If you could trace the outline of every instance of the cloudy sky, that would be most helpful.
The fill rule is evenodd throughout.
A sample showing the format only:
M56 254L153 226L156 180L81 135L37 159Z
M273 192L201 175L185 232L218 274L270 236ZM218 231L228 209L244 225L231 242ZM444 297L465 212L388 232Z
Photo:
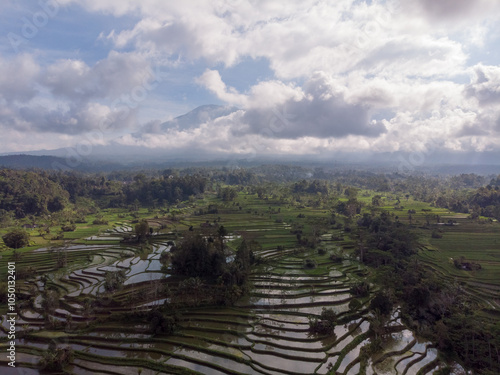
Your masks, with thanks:
M111 142L175 150L181 155L196 149L222 154L322 154L341 151L408 152L438 147L444 150L469 152L500 151L500 0L337 0L333 1L219 0L208 1L120 0L0 0L0 130L1 134L0 153L102 144ZM198 121L188 126L160 126L165 122L207 103L225 106L214 115L210 106L193 117Z

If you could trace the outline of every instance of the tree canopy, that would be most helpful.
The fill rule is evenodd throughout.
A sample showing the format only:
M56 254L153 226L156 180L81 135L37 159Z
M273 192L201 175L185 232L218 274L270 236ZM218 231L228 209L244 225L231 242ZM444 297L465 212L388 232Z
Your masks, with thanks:
M16 229L2 236L2 238L6 246L7 246L14 249L18 249L29 245L29 241L30 237L28 233L24 230L18 229Z

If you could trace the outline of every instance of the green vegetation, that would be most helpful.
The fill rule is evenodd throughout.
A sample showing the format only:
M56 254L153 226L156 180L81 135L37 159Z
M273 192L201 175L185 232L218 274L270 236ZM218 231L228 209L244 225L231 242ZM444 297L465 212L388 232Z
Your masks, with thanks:
M334 332L335 326L337 322L337 316L335 312L334 312L332 308L328 308L323 307L319 318L311 317L309 319L309 330L313 333L323 335L330 335Z
M15 229L2 236L5 245L13 249L18 249L27 246L29 243L29 234L24 230L19 229Z
M369 173L308 171L293 167L267 166L238 170L171 170L133 174L87 175L3 170L1 228L3 241L0 274L6 280L8 261L16 260L19 304L23 319L29 322L21 352L38 359L38 366L60 372L77 365L90 371L115 372L122 361L133 368L176 373L213 372L260 373L363 373L367 367L390 366L391 371L446 371L446 361L456 361L480 374L500 373L499 347L500 249L500 225L496 220L499 176L488 180L468 174L445 179ZM46 344L51 336L69 337L48 356L39 351L40 341ZM395 334L402 332L411 339L405 344L393 343ZM416 342L415 333L430 341L423 345ZM6 300L2 297L2 312L6 312Z

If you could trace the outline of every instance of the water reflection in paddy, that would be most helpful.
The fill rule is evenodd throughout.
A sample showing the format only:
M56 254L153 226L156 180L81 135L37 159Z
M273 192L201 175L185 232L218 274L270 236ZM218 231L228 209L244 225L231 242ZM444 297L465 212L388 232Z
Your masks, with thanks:
M323 265L310 276L304 274L303 261L298 254L281 263L272 259L278 267L268 266L253 274L253 294L239 301L237 307L214 309L190 309L183 313L179 322L180 328L174 335L167 336L146 334L148 324L127 326L127 332L100 331L86 332L74 345L74 349L111 358L132 358L148 360L181 366L208 375L221 373L219 366L227 373L258 374L282 374L287 371L299 374L326 373L328 362L338 362L340 372L357 373L360 364L354 364L365 341L358 344L341 359L339 353L357 337L368 330L369 322L356 319L345 325L336 325L334 335L323 337L312 335L309 331L308 315L320 315L323 307L332 307L336 313L347 313L341 317L349 316L348 303L352 297L349 292L350 279L359 280L358 265L345 260L342 265ZM111 247L100 247L104 251L93 255L93 265L70 273L79 284L64 286L72 292L68 297L75 296L82 290L86 293L104 292L103 282L105 271L127 270L124 288L119 291L117 301L122 301L134 292L148 291L150 284L135 284L167 278L176 287L176 279L161 272L163 266L159 261L162 252L170 250L170 246L164 242L153 245L151 252L140 253L137 248ZM416 354L408 360L402 355L392 357L392 371L396 365L403 370L413 359L423 357L420 361L409 369L408 374L421 368L423 363L430 363L435 357L431 350L426 355ZM386 346L386 351L402 350L413 341L413 336L409 330L393 334ZM169 299L159 295L150 299L143 299L128 307L142 309L161 305ZM80 300L56 311L60 315L81 310L82 304ZM416 343L410 350L425 353L427 342ZM42 319L31 309L24 314L26 319ZM274 249L263 252L271 257L280 256ZM88 362L87 367L101 370L98 363ZM108 371L117 372L118 366L109 365ZM135 339L145 339L149 342L128 342ZM138 371L135 367L129 366L125 371ZM41 308L40 299L34 303L37 308ZM75 360L75 364L83 365L82 360ZM120 306L117 311L125 311L126 307ZM395 315L392 324L399 324ZM83 373L80 367L74 373ZM99 329L112 329L100 325ZM144 369L143 375L151 371ZM79 245L79 250L87 248ZM116 325L117 330L124 328Z

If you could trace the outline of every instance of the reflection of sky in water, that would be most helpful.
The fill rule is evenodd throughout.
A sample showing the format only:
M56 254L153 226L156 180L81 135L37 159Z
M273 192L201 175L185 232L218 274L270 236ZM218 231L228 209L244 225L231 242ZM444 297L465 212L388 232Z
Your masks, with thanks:
M243 363L240 363L230 359L211 355L200 351L185 349L180 349L175 352L175 354L184 355L216 365L218 365L226 369L245 374L258 374L249 366ZM181 360L176 358L173 358L167 361L167 364L175 365L184 361L186 367L204 374L205 375L220 374L221 372L217 370L193 363Z
M165 277L165 273L153 272L143 272L145 273L140 273L128 278L124 283L124 285L128 285L140 282L157 280L161 279Z
M283 370L292 372L297 373L308 374L312 374L317 366L321 363L321 359L313 362L308 362L301 359L294 360L290 359L286 359L276 356L269 354L254 353L254 352L247 350L244 352L251 357L254 361L259 362L267 366L277 370Z
M276 374L285 371L300 373L313 373L317 367L319 374L325 373L328 362L335 362L335 356L358 335L368 330L369 322L364 320L358 328L359 319L335 327L335 334L325 338L309 334L307 314L320 315L323 307L332 307L336 313L348 312L350 272L355 272L358 267L351 268L351 261L329 267L323 275L304 275L302 259L296 255L277 267L268 267L266 271L252 276L254 287L253 294L239 301L240 307L253 304L257 306L239 308L237 313L233 310L209 310L186 312L187 316L183 316L179 335L170 336L169 340L176 343L163 343L151 339L148 343L106 342L114 348L99 347L97 343L105 342L105 338L126 339L142 338L149 339L152 335L133 332L139 327L130 327L130 333L118 332L93 332L85 334L96 337L96 344L89 347L75 344L73 348L102 356L146 359L163 362L168 358L167 363L181 366L209 375L222 373L194 361L199 360L237 372L248 374L260 373L243 363L239 363L237 358L252 359L256 368L262 365L274 368L263 372ZM163 242L153 245L151 252L140 257L130 251L131 247L97 247L106 250L99 254L94 253L92 266L72 272L80 286L64 284L70 295L77 295L82 290L86 293L104 292L103 279L104 271L126 270L126 285L163 279L167 275L161 271L162 265L159 261L162 252L170 250L170 246ZM403 350L414 338L410 330L394 333L386 341L385 351ZM348 353L341 361L339 371L343 372L359 356L359 350L366 340ZM426 357L410 368L409 374L415 373L425 364L437 357L435 351L429 350ZM158 294L155 301L142 300L133 306L138 307L161 305L167 300L164 295ZM396 355L383 362L394 372L394 365L405 355ZM410 351L425 352L428 342L419 342ZM417 355L398 363L398 369L405 369L408 363L421 355ZM41 319L35 311L25 311L25 319ZM168 356L166 352L192 357L192 361ZM398 324L399 313L394 313L392 324ZM234 357L234 359L217 356L218 351ZM68 312L61 307L57 312L64 317ZM356 373L360 365L355 365L348 373ZM274 250L266 250L265 253L272 256L278 253ZM292 356L298 359L284 359L278 354ZM332 357L325 362L325 349ZM74 250L93 248L79 245ZM249 313L254 315L248 319L242 315ZM226 343L239 347L227 347L221 344ZM73 308L78 310L82 307L74 303ZM189 349L194 345L201 349ZM180 335L194 337L189 339ZM36 302L40 308L40 300Z

